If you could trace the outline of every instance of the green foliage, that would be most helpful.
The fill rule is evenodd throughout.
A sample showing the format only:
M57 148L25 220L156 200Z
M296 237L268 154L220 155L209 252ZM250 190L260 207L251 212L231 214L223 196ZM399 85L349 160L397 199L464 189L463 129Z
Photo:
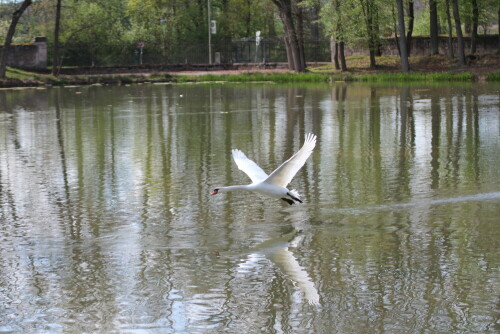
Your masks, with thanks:
M12 43L22 43L31 42L36 35L32 35L32 27L30 23L33 19L31 17L30 13L34 13L33 12L32 6L27 8L23 15L21 17L18 23L16 28L16 32L13 37ZM0 38L2 45L5 40L12 18L13 12L20 7L20 1L3 3L6 1L2 1L0 4Z
M415 16L413 32L414 37L415 36L429 36L430 34L430 15L429 6L428 2L424 2L424 7L421 7L419 11L416 11ZM443 20L443 27L446 25Z
M474 75L469 72L453 73L441 72L436 73L390 73L368 74L360 75L356 76L356 81L377 82L379 81L384 82L414 82L418 81L427 82L457 82L455 81L469 82L474 80Z
M145 52L155 53L157 57L149 62L166 63L176 63L188 61L186 55L199 54L201 62L205 61L208 36L207 0L63 0L61 35L63 65L104 65L129 64L137 62L137 43L143 40L146 44ZM346 43L346 47L368 47L370 35L379 43L386 37L393 36L395 25L395 4L393 0L304 0L296 2L303 6L305 22L305 35L311 34L310 28L319 9L319 21L322 27L320 38L324 40L333 37ZM212 43L220 45L216 51L222 51L229 55L224 61L231 61L230 41L245 37L253 37L258 30L265 37L283 36L282 26L275 5L269 0L211 0L211 18L217 21L217 34L212 36ZM22 15L13 42L31 42L35 36L48 36L50 53L53 39L55 6L55 0L38 0ZM489 27L498 20L498 0L478 0L480 26ZM429 10L427 1L415 1L424 6L416 6L414 35L429 35ZM4 39L16 2L0 2L0 38ZM438 0L438 11L441 33L446 33L445 0ZM459 1L464 26L470 26L470 1ZM371 26L368 20L368 11L372 14Z
M491 82L494 81L500 81L500 72L490 72L492 73L488 73L487 76L486 80Z
M321 71L314 73L260 73L230 74L224 75L210 74L195 76L178 75L174 76L174 82L264 82L287 83L322 83L338 81L384 82L455 82L459 81L464 82L469 82L474 81L475 77L471 72L451 73L444 72L436 73L388 73L366 74L338 74L326 73ZM497 72L497 77L500 81L500 76Z
M2 17L0 20L0 38L3 42L5 40L10 23L8 19L6 17Z
M32 75L34 74L22 70L9 67L7 67L6 77L8 78L15 79L23 80L30 79L35 79L36 77L36 75Z
M320 16L320 22L324 28L326 34L335 38L339 41L343 41L351 45L358 46L368 46L369 42L369 37L371 34L377 39L390 36L393 31L393 27L392 10L394 6L393 1L383 0L333 0L327 2L321 7Z
M124 33L127 20L124 17L124 8L122 0L94 0L92 1L80 1L74 2L65 8L63 19L61 24L62 28L62 33L60 37L61 42L67 46L86 46L82 49L93 54L100 52L111 52L107 47L120 40Z
M60 78L49 75L38 74L14 68L8 67L7 68L6 76L7 80L15 81L15 84L12 86L34 86L43 84L62 85L68 81L64 78Z
M221 75L217 74L210 74L195 76L178 75L174 76L174 81L177 82L253 82L264 82L287 83L322 83L320 82L327 83L331 76L327 74L307 73L259 73L257 72L253 73L236 74L225 74Z
M223 38L236 39L255 36L256 31L261 31L262 36L271 37L276 36L276 29L275 25L276 21L274 5L271 1L253 0L232 0L230 1L213 1L216 6L214 13L218 21L218 33L216 38Z
M458 82L472 82L477 79L471 72L451 73L446 72L438 73L379 73L373 74L331 73L331 67L324 66L316 69L316 73L269 73L253 72L238 74L175 75L165 74L155 74L150 76L136 75L97 75L87 76L83 75L55 77L51 75L38 74L13 68L7 68L7 79L16 80L33 85L49 84L54 85L83 84L127 84L144 82L159 83L224 83L298 83L302 84L313 83L343 82L348 81L356 82L396 84L445 82L449 83ZM487 75L487 81L500 81L500 72L494 72Z

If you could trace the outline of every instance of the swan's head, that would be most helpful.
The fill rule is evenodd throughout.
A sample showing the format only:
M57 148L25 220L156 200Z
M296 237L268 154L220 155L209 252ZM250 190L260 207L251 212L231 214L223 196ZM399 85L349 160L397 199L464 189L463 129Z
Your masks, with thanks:
M219 190L219 188L215 188L211 193L211 195L215 195L218 194Z

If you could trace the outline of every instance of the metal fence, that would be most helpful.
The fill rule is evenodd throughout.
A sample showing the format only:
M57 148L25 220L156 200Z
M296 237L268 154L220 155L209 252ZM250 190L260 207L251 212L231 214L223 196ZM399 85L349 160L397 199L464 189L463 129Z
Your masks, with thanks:
M95 46L72 44L67 44L62 47L62 66L104 66L146 64L205 64L209 62L207 41L198 43L187 43L177 46L162 46L145 44L142 48L135 44L110 44ZM213 62L222 64L241 63L286 62L287 60L285 47L282 39L276 38L263 38L257 44L255 38L246 38L233 41L222 41L214 42L211 47ZM329 41L306 41L305 46L306 61L310 62L317 61L330 61ZM49 50L53 49L49 45Z

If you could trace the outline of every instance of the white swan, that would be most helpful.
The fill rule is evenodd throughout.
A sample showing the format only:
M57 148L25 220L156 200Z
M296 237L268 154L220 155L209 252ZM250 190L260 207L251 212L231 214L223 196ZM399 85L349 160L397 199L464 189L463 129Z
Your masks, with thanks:
M215 195L219 193L228 192L236 190L253 191L276 198L280 198L285 201L290 205L294 204L294 201L302 203L299 195L296 190L290 190L285 188L295 175L303 166L315 147L317 137L313 134L306 134L305 141L303 147L268 176L254 161L247 158L245 154L241 151L236 149L232 149L232 156L239 169L246 173L254 183L247 185L238 185L223 187L219 187L214 189L211 194Z

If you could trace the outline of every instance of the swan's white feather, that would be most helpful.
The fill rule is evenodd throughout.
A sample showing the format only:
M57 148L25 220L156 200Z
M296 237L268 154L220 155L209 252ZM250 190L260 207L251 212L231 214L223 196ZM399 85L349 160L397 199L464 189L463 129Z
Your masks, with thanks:
M286 161L279 167L270 174L265 181L267 183L282 187L286 187L290 182L296 174L303 166L308 158L311 154L316 144L316 139L317 137L313 134L307 134L305 138L305 142L301 149L294 154L291 158Z
M239 169L246 173L254 183L259 182L265 180L268 176L255 162L247 158L245 154L241 151L237 149L232 149L232 155L234 160Z
M239 190L256 192L273 197L282 199L293 205L293 201L302 203L299 195L296 190L290 190L286 188L287 185L306 161L311 154L316 144L316 136L313 134L307 134L302 148L273 172L269 176L253 161L247 158L245 154L241 151L236 149L232 149L232 156L239 169L246 173L254 183L247 185L236 185L224 187L218 187L213 190L212 195L220 193Z

